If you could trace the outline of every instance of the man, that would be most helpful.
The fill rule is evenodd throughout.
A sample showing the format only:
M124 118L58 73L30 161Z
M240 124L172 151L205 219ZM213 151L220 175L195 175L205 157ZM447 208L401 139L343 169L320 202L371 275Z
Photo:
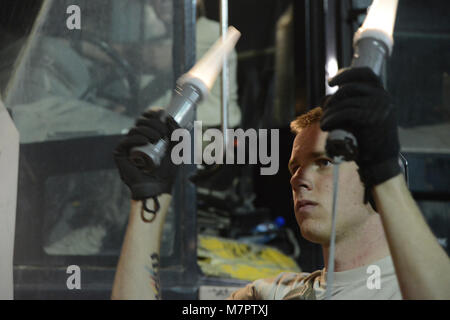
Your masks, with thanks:
M326 270L319 270L310 274L294 274L284 273L273 279L258 280L233 293L230 298L239 299L323 299L326 288L325 277L330 243L332 196L332 163L325 151L327 132L339 128L351 131L357 139L359 154L355 162L344 162L340 168L337 214L335 265L335 281L332 291L332 299L450 299L450 260L432 234L407 188L398 164L399 146L395 113L389 97L377 76L368 68L345 69L330 81L331 86L340 86L339 90L324 104L323 111L316 109L294 121L291 126L296 135L289 165L295 208L295 215L302 234L306 239L322 245ZM160 231L170 197L164 194L160 198L162 205L161 212L151 224L144 224L138 216L145 213L140 203L133 201L129 224L117 271L112 298L159 298L158 285L147 286L147 275L142 270L142 264L150 264L144 257L157 256ZM116 150L115 158L123 179L130 187L134 199L140 200L163 193L169 193L175 170L166 156L165 168L144 176L128 162L127 151L132 146L155 141L171 132L175 127L172 122L163 127L153 113L146 113ZM376 270L380 277L379 285L369 280L371 270ZM366 195L372 195L377 212L371 206ZM153 277L157 273L155 268L149 271Z

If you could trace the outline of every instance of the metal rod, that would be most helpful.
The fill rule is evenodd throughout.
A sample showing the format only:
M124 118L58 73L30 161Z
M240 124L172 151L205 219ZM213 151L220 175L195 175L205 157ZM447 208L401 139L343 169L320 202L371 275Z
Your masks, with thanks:
M227 128L228 130L228 100L229 92L228 61L228 57L223 57L223 63L221 79L221 128L223 133L224 141L223 148L224 146L224 154L225 156L228 144ZM220 23L221 27L220 34L223 40L225 38L227 33L228 25L228 0L220 0Z

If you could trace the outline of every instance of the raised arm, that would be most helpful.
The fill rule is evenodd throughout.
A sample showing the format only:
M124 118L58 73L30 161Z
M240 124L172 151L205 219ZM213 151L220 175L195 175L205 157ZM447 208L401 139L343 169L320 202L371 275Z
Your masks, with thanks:
M115 276L111 299L138 299L153 300L161 298L159 273L160 257L160 246L164 221L170 204L171 196L164 194L158 197L161 208L154 220L150 223L143 220L141 216L142 210L142 202L133 200L131 202L131 209L127 228Z
M379 214L380 213L399 282L402 293L403 299L450 299L450 262L449 258L432 233L407 187L403 176L399 175L374 187L373 193Z
M159 277L160 255L160 246L164 222L170 205L172 186L176 176L176 167L170 159L171 143L159 167L149 171L136 168L129 159L129 151L134 147L150 143L154 144L160 139L165 137L170 141L171 134L176 127L176 123L169 117L166 123L160 121L163 110L146 112L136 121L136 126L131 129L128 134L119 144L114 153L114 158L122 180L130 188L132 197L128 223L115 276L111 299L161 299ZM155 214L155 198L161 207Z
M324 105L324 114L321 120L321 128L326 131L337 129L345 129L351 131L357 139L359 153L355 161L358 165L361 179L375 201L376 210L381 216L403 298L408 299L450 299L450 260L435 238L412 197L402 175L398 160L400 147L395 109L379 78L368 68L350 68L340 71L330 82L331 86L338 85L339 89Z

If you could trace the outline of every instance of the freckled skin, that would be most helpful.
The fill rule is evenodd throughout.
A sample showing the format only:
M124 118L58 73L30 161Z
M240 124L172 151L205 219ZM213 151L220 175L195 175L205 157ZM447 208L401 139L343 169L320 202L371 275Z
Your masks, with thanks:
M317 123L302 129L295 139L290 161L300 166L293 174L291 181L294 203L299 199L304 199L319 202L311 213L303 214L296 210L295 215L303 237L310 241L324 245L329 243L331 231L331 224L333 181L333 164L322 168L315 164L315 158L311 157L311 152L324 152L326 140L328 133L322 131ZM363 205L364 187L360 180L355 162L345 162L340 165L337 208L336 241L360 231L371 215L376 214L369 204Z

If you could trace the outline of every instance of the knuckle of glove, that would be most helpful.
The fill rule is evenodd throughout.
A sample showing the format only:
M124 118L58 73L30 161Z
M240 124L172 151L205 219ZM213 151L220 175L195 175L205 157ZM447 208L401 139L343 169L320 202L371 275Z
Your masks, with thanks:
M152 108L147 110L142 113L142 117L149 119L161 119L165 113L165 111L163 108L159 107L154 107Z
M136 122L136 126L141 127L146 127L155 131L159 134L158 135L162 137L167 135L168 131L167 127L161 120L157 119L153 119L139 118Z
M367 67L351 67L345 68L340 70L333 78L329 80L329 86L341 86L345 84L353 82L356 83L366 83L376 87L382 87L382 82L380 78L375 74L371 68Z
M159 132L152 128L144 126L136 126L131 129L129 133L130 136L140 136L145 138L148 142L153 143L157 142L161 137L161 135Z
M172 133L175 129L180 128L178 124L163 108L159 110L149 110L143 113L141 117L136 121L136 126L141 127L147 127L152 129L153 131L158 133L157 141L158 140L165 137L169 138L170 142L170 137Z

